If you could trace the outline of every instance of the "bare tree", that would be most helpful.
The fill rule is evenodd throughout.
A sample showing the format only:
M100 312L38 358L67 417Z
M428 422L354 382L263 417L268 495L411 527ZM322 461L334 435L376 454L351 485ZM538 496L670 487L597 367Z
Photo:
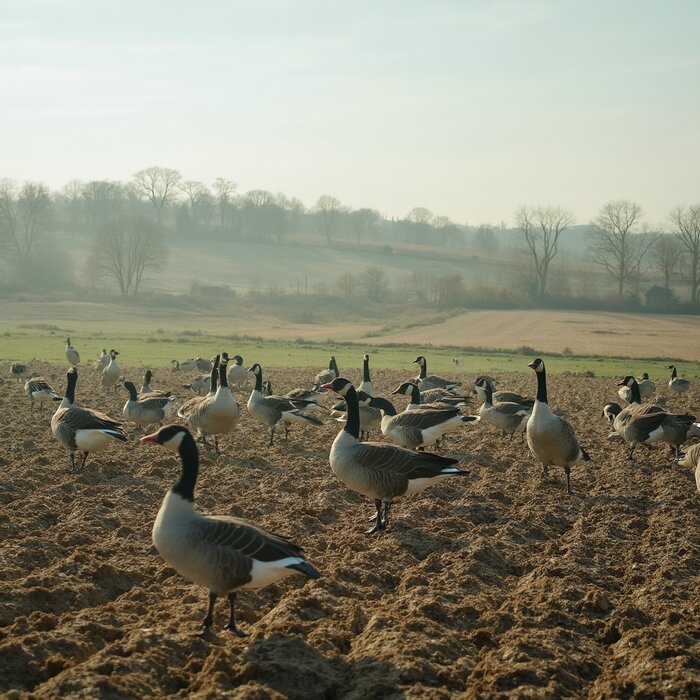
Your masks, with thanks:
M75 236L78 220L78 216L83 187L83 184L80 180L74 179L68 182L63 188L63 194L69 205L70 213L70 225L71 237Z
M433 220L434 214L428 209L424 207L415 207L406 215L406 219L416 224L429 226Z
M341 202L336 198L330 195L325 194L320 196L315 206L315 210L318 215L321 226L326 238L327 245L330 245L331 237L335 232L339 218L343 208Z
M154 166L141 170L134 174L134 182L143 198L151 202L156 212L156 220L160 227L163 207L168 203L175 200L177 195L177 187L182 177L178 170Z
M591 243L592 258L597 263L604 267L617 283L619 297L623 296L626 283L639 273L642 262L655 240L655 235L647 231L636 234L635 228L639 222L642 213L640 205L624 200L607 202L602 208L597 218L593 221L594 231Z
M376 223L382 218L379 212L370 208L361 208L350 213L350 222L352 229L355 234L357 247L360 246L361 237L368 237Z
M225 224L225 214L228 206L237 189L237 184L231 180L220 177L214 181L213 186L214 191L219 210L220 218L220 228L223 233Z
M655 241L650 251L652 264L662 275L664 279L664 288L669 292L670 280L680 263L682 251L682 245L677 235L669 234L661 234Z
M689 269L690 295L691 302L696 303L700 300L700 205L694 205L686 208L679 206L672 211L669 216L679 240L686 252L685 260Z
M206 185L198 181L186 181L177 185L178 189L186 195L190 210L192 228L196 233L198 221L199 208L210 194Z
M26 278L29 272L31 257L46 235L52 211L50 194L48 189L43 183L25 182L20 189L15 181L5 178L0 181L0 249L6 257L14 260L22 277Z
M546 296L548 277L551 263L558 253L558 245L561 234L574 222L573 214L562 207L542 207L530 208L523 206L516 213L515 217L516 225L523 233L529 254L532 260L535 277L535 295L540 298Z
M388 283L386 273L383 268L376 266L368 266L361 275L361 280L370 301L381 302L388 289Z
M148 270L161 268L167 260L167 250L163 242L161 231L156 224L143 217L137 216L126 216L111 221L102 229L93 243L88 263L93 272L112 279L116 282L123 296L138 293L144 274Z

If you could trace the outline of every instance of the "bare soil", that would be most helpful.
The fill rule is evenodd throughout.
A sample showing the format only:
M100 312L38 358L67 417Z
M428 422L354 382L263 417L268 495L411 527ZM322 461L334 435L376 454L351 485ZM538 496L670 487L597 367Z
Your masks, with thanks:
M0 691L7 698L364 698L700 697L700 499L691 473L668 460L665 447L640 452L635 463L626 462L624 446L606 440L608 429L601 416L602 405L616 396L613 381L571 376L550 377L551 406L569 418L593 460L573 469L573 496L566 495L564 474L554 469L547 480L519 438L509 441L488 425L469 426L447 438L443 453L459 457L470 476L445 482L395 505L390 530L378 536L364 535L372 505L337 482L328 465L328 449L340 425L329 419L322 428L292 429L289 445L279 439L268 449L266 433L244 411L236 432L222 440L224 456L203 455L195 503L204 512L245 516L300 543L323 576L315 582L294 576L266 589L239 594L239 623L251 636L241 640L223 630L227 606L221 601L211 640L197 636L206 605L206 591L187 582L165 564L152 546L150 532L160 501L179 473L178 457L135 439L90 457L82 474L69 473L67 455L50 434L49 412L31 414L20 384L9 378L0 381ZM79 401L117 416L125 399L98 390L96 375L85 368L78 383ZM308 383L316 370L276 372L270 377L278 391ZM398 372L375 371L375 389L385 395L406 377ZM513 375L500 387L533 394L536 379L531 375ZM700 391L694 387L686 397L669 399L670 408L686 411L699 405ZM45 366L40 369L60 390L64 387L64 368ZM247 391L238 391L239 404L247 401Z

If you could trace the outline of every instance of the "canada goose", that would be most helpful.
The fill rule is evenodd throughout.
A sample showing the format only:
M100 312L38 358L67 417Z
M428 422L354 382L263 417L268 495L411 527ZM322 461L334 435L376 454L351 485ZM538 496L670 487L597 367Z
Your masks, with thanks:
M421 391L438 388L451 389L461 386L461 382L448 380L435 375L427 375L427 362L425 357L421 355L414 360L414 364L418 364L420 368L420 375L414 380Z
M650 445L655 442L660 441L666 442L674 448L676 458L680 457L680 445L685 442L688 429L696 417L689 415L675 415L667 413L658 406L648 404L642 405L638 384L634 376L628 374L617 386L625 385L631 389L631 403L620 412L615 418L613 424L614 429L631 445L627 458L631 460L638 444Z
M110 362L104 369L102 372L101 381L102 386L106 389L113 387L116 395L117 389L117 384L121 374L121 370L117 362L117 357L120 353L114 349L110 349Z
M511 439L516 432L522 433L525 429L527 421L532 411L532 407L514 402L508 401L501 401L493 402L493 392L490 384L486 383L483 386L486 397L479 409L478 413L481 418L503 431L504 434L509 434Z
M199 372L207 372L211 371L212 367L212 362L201 357L198 355L195 359L195 370Z
M451 394L449 399L439 398L432 402L426 401L424 397L438 394L434 393L443 390L430 390L426 392L420 392L417 385L413 382L405 382L392 392L392 395L405 395L410 397L406 410L417 410L454 409L464 404L464 397L457 397ZM358 391L358 397L362 394ZM362 406L362 399L360 403Z
M69 453L72 471L76 472L75 459L75 452L79 450L83 452L83 459L78 471L84 467L89 452L98 451L106 448L112 440L126 441L127 437L124 433L119 422L100 412L86 408L75 406L75 390L78 378L77 369L73 366L67 371L67 383L65 395L51 419L51 427L54 437L60 441Z
M696 487L700 493L700 443L697 443L688 448L683 458L678 462L681 466L693 469L695 473Z
M138 393L139 397L147 396L171 397L172 393L171 391L166 391L154 389L151 386L151 382L153 378L153 374L151 370L147 369L144 374L142 386Z
M691 382L687 379L679 378L677 375L676 367L673 365L669 365L669 369L672 369L671 377L668 383L669 388L674 391L679 393L687 391L690 387Z
M23 387L30 401L32 414L33 413L35 401L41 404L54 401L61 401L62 397L56 393L46 380L41 377L34 377L27 381Z
M366 442L359 442L360 421L357 394L350 381L341 377L323 385L322 389L334 391L345 398L348 408L346 424L336 437L330 450L329 461L332 470L342 483L355 492L373 499L376 510L375 524L367 533L372 534L385 529L389 523L390 504L399 497L419 492L430 485L452 476L465 476L469 473L454 466L458 460L424 452L416 452L394 445Z
M363 378L360 384L357 386L356 391L362 391L368 395L373 397L374 393L372 383L370 378L369 365L369 354L365 353L363 357Z
M622 410L621 406L616 403L612 402L605 405L602 412L603 416L608 422L610 424L611 430L607 436L607 439L617 441L625 441L612 427L615 418Z
M242 356L238 355L233 356L234 363L229 364L228 373L228 380L229 384L233 384L240 387L247 380L247 369L244 364Z
M566 420L552 413L548 405L545 364L539 357L528 364L535 372L537 377L537 394L533 409L526 425L526 431L528 446L533 455L542 463L544 476L547 476L549 466L559 466L564 468L567 480L567 493L572 494L570 482L570 473L571 467L581 460L589 461L590 457L579 444L572 427Z
M329 382L340 376L335 357L331 356L329 360L328 369L317 373L314 379L314 387L318 387L322 384Z
M207 634L212 626L214 607L218 596L227 594L230 607L229 622L224 628L242 637L248 635L237 626L234 613L237 590L263 587L294 573L300 573L312 579L319 578L320 573L302 554L301 548L287 539L271 533L249 521L229 516L205 516L194 509L194 490L198 476L199 456L196 444L186 427L169 424L153 434L142 437L140 441L155 443L180 454L182 468L180 479L165 496L153 526L152 537L153 544L164 560L186 579L207 588L209 592L208 608L202 623L202 633Z
M288 438L289 426L292 422L312 424L317 426L322 425L321 421L314 417L303 413L299 405L290 399L278 396L262 396L262 367L256 363L247 370L255 375L255 384L247 403L247 409L252 417L268 426L270 432L269 447L273 444L274 436L276 427L279 422L283 422L286 442Z
M510 402L531 407L534 405L534 399L523 396L515 392L503 391L496 391L494 382L490 377L480 376L474 381L474 394L476 394L478 402L482 404L486 399L486 386L490 387L492 394L492 401L497 402Z
M186 418L191 429L198 429L205 444L207 435L214 435L214 452L219 455L218 436L232 432L238 423L240 415L239 407L228 386L227 379L228 354L221 353L218 370L219 376L219 385L214 395L201 398L201 400L191 399L190 402L196 402L188 412ZM215 369L211 369L213 378ZM182 412L177 413L182 416Z
M70 340L69 336L66 341L65 352L66 357L68 361L71 365L76 366L80 363L80 356L77 350L72 346Z
M129 398L126 402L123 408L123 413L124 417L140 426L150 425L156 423L161 423L172 409L174 397L158 396L151 394L141 398L138 397L135 385L130 381L124 381L123 385L129 394Z
M479 417L461 414L458 408L439 408L427 407L420 409L410 409L398 414L392 402L380 397L367 397L366 404L373 408L378 408L382 413L381 430L384 435L397 445L413 450L435 444L447 433L457 429L464 423L478 421Z
M305 411L314 411L325 412L325 409L315 400L325 393L315 388L310 389L296 388L280 396L285 399L288 399L298 408ZM261 394L264 396L274 396L271 381L268 379L263 379Z
M97 360L93 363L92 367L95 371L99 371L105 368L109 363L111 358L109 354L107 353L105 348L103 348L102 353Z
M15 377L19 382L26 374L30 373L27 365L15 362L11 364L10 370L11 376Z

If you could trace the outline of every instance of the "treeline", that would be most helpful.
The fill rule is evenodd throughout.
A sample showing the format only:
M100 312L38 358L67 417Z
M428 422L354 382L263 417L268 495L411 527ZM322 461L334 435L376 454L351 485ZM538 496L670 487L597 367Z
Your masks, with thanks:
M264 190L239 191L235 181L220 176L209 184L185 179L177 169L153 167L138 171L129 182L102 180L86 182L72 180L56 192L38 182L19 183L9 178L0 179L0 255L6 264L6 281L47 288L67 287L77 279L71 260L61 245L61 238L85 240L90 247L89 281L108 280L124 295L138 293L146 271L166 265L168 238L245 240L280 245L292 238L296 241L360 246L379 243L387 246L414 245L467 250L482 261L497 263L518 280L522 295L545 306L560 294L555 278L565 264L590 288L589 279L599 274L600 290L585 292L590 298L609 299L612 293L620 304L648 306L673 311L683 303L695 306L700 302L700 205L680 206L669 212L666 223L652 226L643 221L641 205L623 200L605 203L588 224L577 226L572 214L563 207L523 207L514 214L514 226L457 223L424 207L414 207L401 218L389 218L369 207L351 208L326 193L310 206L293 197ZM469 296L459 275L449 276L438 283L412 280L423 302L450 306ZM333 293L346 294L358 282L339 281ZM561 261L561 248L567 249L567 262ZM379 298L378 292L370 292L370 298Z

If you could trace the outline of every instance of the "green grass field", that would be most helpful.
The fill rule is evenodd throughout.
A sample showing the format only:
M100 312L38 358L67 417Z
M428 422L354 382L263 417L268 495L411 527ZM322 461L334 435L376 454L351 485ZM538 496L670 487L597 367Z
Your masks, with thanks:
M0 322L0 362L7 364L13 361L27 362L33 359L61 365L65 363L64 347L66 335L70 334L74 345L81 354L82 365L89 365L96 360L102 349L116 348L121 353L119 361L122 367L168 367L173 359L183 360L197 355L209 358L221 350L242 355L247 366L257 361L265 367L306 367L319 369L326 366L330 355L335 355L341 372L347 368L349 374L356 374L361 366L363 352L371 353L371 366L376 368L405 369L409 374L417 370L412 363L418 354L424 354L428 359L429 371L453 376L526 371L531 355L490 351L473 352L462 349L413 345L380 347L369 345L258 340L234 335L209 335L196 330L151 329L148 323L136 320L129 323L110 324L111 332L95 331L95 321L54 324L35 320L31 323ZM543 355L550 373L593 371L598 377L619 377L631 372L640 375L645 370L657 381L669 376L667 360L657 361L611 358ZM679 374L688 377L700 377L698 363L676 362ZM459 358L459 365L453 365L452 358Z

